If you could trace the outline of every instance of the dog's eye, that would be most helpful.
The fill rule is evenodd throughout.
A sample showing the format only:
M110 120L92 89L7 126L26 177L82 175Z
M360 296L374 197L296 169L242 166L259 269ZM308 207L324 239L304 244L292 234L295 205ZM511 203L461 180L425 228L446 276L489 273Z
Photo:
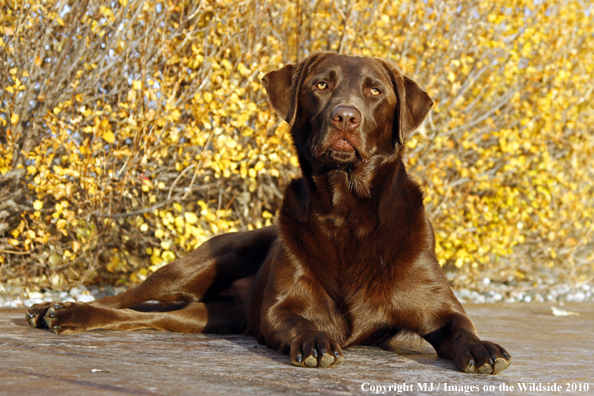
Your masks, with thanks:
M316 84L316 87L321 90L324 90L329 88L327 83L325 82L320 82Z
M379 89L375 88L371 88L369 92L372 94L370 95L376 96L380 95L382 93Z

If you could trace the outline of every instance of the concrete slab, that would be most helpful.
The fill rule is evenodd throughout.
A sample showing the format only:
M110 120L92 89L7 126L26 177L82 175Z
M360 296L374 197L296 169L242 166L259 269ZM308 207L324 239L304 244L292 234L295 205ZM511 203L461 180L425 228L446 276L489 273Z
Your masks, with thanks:
M415 395L447 394L506 395L540 395L553 394L550 388L556 384L563 393L594 395L594 384L589 370L594 354L594 303L566 304L563 309L578 312L580 316L555 317L551 313L550 304L470 305L465 307L483 338L502 344L513 355L513 363L503 374L495 376L470 375L459 372L452 362L437 358L431 346L417 338L396 340L390 346L391 351L372 347L355 347L345 350L345 363L332 369L307 369L292 367L287 357L259 345L253 338L240 336L220 336L149 331L123 332L97 331L76 335L56 335L47 331L28 328L24 318L24 310L0 310L0 395L114 395L121 394L144 395L221 395L225 394L260 395L344 395L377 393ZM390 385L395 388L377 388ZM519 384L525 384L525 391Z

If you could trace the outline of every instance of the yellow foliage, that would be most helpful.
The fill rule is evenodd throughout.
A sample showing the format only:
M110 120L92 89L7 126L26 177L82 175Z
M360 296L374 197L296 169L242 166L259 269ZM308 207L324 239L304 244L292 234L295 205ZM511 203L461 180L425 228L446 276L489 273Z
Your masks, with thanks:
M0 175L23 170L21 189L31 211L15 215L6 244L2 247L0 279L15 278L29 272L60 276L67 282L103 280L139 282L151 272L191 250L214 234L271 225L287 181L299 174L298 161L291 147L289 128L268 105L260 80L264 73L321 49L388 58L427 89L436 103L428 121L406 142L408 171L424 185L427 212L435 224L439 262L467 270L503 265L516 269L516 263L553 263L573 269L593 258L584 252L594 230L594 100L594 26L587 3L577 0L539 2L470 0L461 5L454 0L404 1L300 2L301 11L290 0L268 2L264 13L260 3L231 1L167 3L135 0L75 2L65 10L62 3L50 0L41 7L33 2L0 2ZM52 253L60 257L60 265L51 266Z

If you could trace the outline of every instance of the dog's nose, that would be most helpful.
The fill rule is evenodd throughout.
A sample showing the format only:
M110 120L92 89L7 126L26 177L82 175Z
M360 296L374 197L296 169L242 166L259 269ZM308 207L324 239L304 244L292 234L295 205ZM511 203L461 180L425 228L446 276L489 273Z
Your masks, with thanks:
M337 129L345 131L352 131L360 125L361 121L361 114L355 107L349 106L338 106L332 111L331 118L332 122Z

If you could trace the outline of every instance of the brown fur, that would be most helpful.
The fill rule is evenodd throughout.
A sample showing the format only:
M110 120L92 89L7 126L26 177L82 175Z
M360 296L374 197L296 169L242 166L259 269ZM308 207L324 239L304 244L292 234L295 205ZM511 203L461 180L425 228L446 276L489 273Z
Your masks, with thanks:
M418 185L408 177L402 161L405 138L422 123L433 103L427 94L413 81L383 60L319 52L296 65L288 65L265 76L263 81L273 108L289 123L303 176L288 185L276 226L214 237L186 256L158 270L139 286L121 295L109 297L90 303L46 303L33 305L26 316L33 328L46 326L55 333L76 333L99 328L125 330L150 328L183 332L249 333L269 347L289 355L293 365L309 367L327 367L343 361L342 349L357 344L377 345L402 332L418 333L434 346L440 357L452 359L466 372L497 373L508 367L511 356L498 345L478 339L474 326L453 294L436 261L434 233L423 206L423 195ZM137 305L150 300L159 300L160 304L149 309Z

